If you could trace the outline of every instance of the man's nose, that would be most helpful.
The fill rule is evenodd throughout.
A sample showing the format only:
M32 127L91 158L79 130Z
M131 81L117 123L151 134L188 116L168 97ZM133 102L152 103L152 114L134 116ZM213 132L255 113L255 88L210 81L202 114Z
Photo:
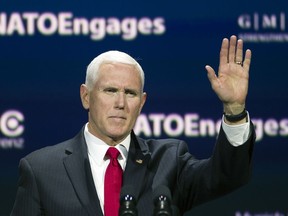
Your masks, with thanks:
M115 107L119 109L124 109L126 102L126 94L123 92L118 92L115 97Z

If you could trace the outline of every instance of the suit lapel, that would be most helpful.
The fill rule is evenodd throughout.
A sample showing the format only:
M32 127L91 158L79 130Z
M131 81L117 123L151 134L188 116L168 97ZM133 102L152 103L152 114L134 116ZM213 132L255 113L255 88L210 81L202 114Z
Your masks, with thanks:
M136 201L141 193L141 191L145 188L142 186L144 186L143 182L145 181L145 175L150 158L150 155L147 146L142 142L138 140L137 139L135 135L132 130L131 137L131 142L129 151L128 155L126 168L124 172L123 179L123 186L128 185L133 187L135 191Z
M103 215L93 180L89 161L87 152L87 148L85 140L83 134L83 129L71 142L71 148L67 148L66 151L67 157L63 161L65 167L68 175L74 188L75 192L84 208L87 210L88 215L94 216L97 215Z
M102 210L100 204L95 187L92 175L89 161L88 157L87 148L82 129L76 137L71 140L71 146L66 149L66 153L67 157L63 158L63 162L70 180L74 188L75 192L81 203L86 210L88 215L93 216L98 215L103 216ZM145 175L150 158L150 154L147 146L141 141L137 139L135 135L132 130L131 137L131 142L127 160L126 168L124 172L123 179L123 186L126 185L132 186L135 190L135 197L137 200L139 196L144 188Z

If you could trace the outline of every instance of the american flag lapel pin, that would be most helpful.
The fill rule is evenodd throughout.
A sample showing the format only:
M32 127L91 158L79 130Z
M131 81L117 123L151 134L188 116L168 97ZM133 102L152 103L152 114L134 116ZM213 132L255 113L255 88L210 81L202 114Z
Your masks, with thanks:
M141 159L136 159L136 163L141 164L143 163L143 160Z

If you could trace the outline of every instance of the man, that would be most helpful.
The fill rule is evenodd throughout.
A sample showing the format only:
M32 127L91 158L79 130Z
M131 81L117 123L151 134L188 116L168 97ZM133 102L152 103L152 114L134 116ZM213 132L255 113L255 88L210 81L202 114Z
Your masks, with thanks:
M153 191L162 185L167 186L172 194L172 204L178 207L181 215L196 205L225 194L247 183L250 177L252 152L255 135L253 128L245 108L245 102L248 90L249 69L251 58L251 51L247 50L243 59L243 41L231 36L230 40L224 39L222 43L218 76L210 66L206 66L207 73L213 89L223 103L224 113L222 124L213 155L207 160L197 160L188 151L187 145L182 141L173 139L159 140L144 140L136 136L133 132L133 126L146 100L147 94L143 92L144 84L144 74L142 68L136 61L126 54L118 51L111 51L101 54L92 61L87 69L86 82L80 86L80 93L83 107L88 110L88 122L76 137L57 145L36 151L27 156L20 161L20 179L15 203L11 215L31 216L38 215L68 216L91 215L117 215L119 204L119 190L116 194L118 203L107 208L109 202L107 192L111 186L106 188L106 168L110 166L111 159L107 155L107 149L117 149L116 164L120 163L121 168L119 173L123 172L123 182L121 177L110 180L123 187L129 184L134 190L134 195L137 202L138 216L149 216L153 214ZM107 213L112 209L113 213Z

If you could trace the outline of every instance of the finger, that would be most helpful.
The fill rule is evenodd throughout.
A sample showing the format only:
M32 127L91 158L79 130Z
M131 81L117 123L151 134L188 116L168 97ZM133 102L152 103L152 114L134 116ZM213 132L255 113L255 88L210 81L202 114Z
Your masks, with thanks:
M224 38L222 42L220 53L220 65L227 64L228 60L228 52L229 40L226 38Z
M242 65L243 57L243 42L240 38L237 42L236 55L235 59L235 63L241 63Z
M230 38L229 49L229 57L228 59L229 63L234 63L235 61L236 45L237 41L237 37L234 35L233 34Z
M245 53L245 58L243 63L243 67L245 71L249 72L250 65L252 56L252 53L250 49L247 49Z
M212 86L217 80L217 77L215 72L213 68L211 66L207 65L206 64L205 69L206 69L208 78Z

